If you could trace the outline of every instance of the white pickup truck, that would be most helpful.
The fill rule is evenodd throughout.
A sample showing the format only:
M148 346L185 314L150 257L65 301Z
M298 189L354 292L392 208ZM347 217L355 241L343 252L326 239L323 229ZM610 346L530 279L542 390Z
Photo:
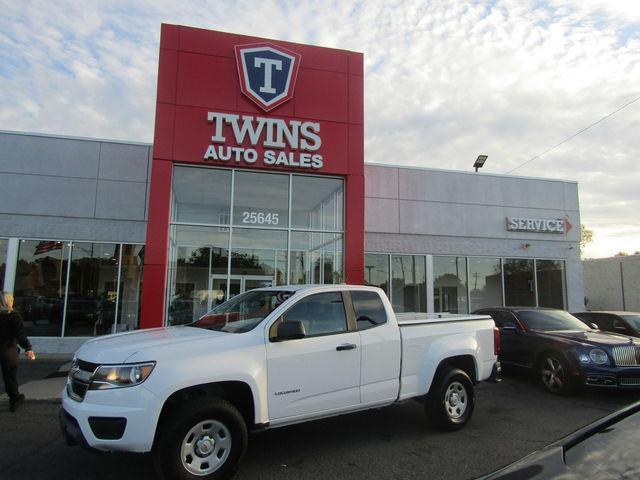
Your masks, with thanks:
M397 319L383 290L372 287L339 285L331 286L290 286L256 289L232 298L191 324L107 336L88 341L76 353L64 392L60 418L62 431L69 444L76 444L102 451L154 452L158 469L168 479L216 479L232 477L248 444L248 431L276 427L383 406L412 398L424 401L427 418L438 427L458 430L470 420L475 405L474 382L490 379L498 372L499 335L490 316L413 314Z

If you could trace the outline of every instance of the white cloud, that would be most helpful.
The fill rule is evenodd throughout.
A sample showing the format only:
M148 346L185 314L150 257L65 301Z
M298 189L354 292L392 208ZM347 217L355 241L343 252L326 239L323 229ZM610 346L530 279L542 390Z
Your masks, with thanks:
M0 0L0 128L6 129L152 142L160 22L173 23L361 51L366 55L366 161L468 170L479 152L490 155L485 171L504 173L640 95L640 1L573 0L469 2L445 1L307 1L107 2L19 2ZM599 125L515 172L519 175L563 177L580 181L582 219L597 235L589 251L598 256L623 250L640 250L640 195L634 185L640 184L640 169L636 166L640 153L640 101Z

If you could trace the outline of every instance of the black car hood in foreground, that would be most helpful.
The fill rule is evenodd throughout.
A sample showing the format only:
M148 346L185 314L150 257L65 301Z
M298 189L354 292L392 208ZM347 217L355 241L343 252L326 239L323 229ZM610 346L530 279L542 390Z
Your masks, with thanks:
M540 331L532 330L538 335L554 339L561 339L586 345L593 346L611 346L634 345L640 346L640 339L627 337L627 336L595 330L579 331L571 331L567 330L557 331Z
M566 437L495 472L477 479L482 480L563 480L584 479L589 480L637 478L640 473L640 457L637 453L637 446L640 442L640 430L637 425L640 413L640 402L637 402L576 431ZM600 440L599 445L592 445L592 440ZM567 464L574 463L574 468ZM598 434L603 434L602 440ZM623 452L617 456L616 452Z

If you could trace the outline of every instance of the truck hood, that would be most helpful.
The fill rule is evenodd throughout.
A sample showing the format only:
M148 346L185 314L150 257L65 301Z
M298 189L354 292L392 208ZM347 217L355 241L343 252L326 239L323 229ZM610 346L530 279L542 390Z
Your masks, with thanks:
M102 364L109 363L124 363L135 354L166 347L173 347L183 344L191 344L202 341L214 341L237 334L220 332L199 328L184 326L157 328L109 335L90 340L83 345L76 353L77 358L89 362ZM154 360L152 357L145 360Z
M536 332L545 336L553 338L559 338L570 341L579 343L584 345L597 346L614 346L631 345L640 346L640 339L635 339L626 336L613 333L598 331L546 331L544 332Z

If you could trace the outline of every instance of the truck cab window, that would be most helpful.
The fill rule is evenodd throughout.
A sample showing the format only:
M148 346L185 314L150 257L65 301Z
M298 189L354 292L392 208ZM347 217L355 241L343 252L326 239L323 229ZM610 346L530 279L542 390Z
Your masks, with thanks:
M341 292L329 292L312 295L301 300L285 313L282 318L283 322L292 321L299 321L303 323L307 336L311 336L343 332L347 331L347 321Z
M358 330L363 330L375 327L387 323L387 318L385 308L383 303L378 293L371 291L350 291L358 327Z

